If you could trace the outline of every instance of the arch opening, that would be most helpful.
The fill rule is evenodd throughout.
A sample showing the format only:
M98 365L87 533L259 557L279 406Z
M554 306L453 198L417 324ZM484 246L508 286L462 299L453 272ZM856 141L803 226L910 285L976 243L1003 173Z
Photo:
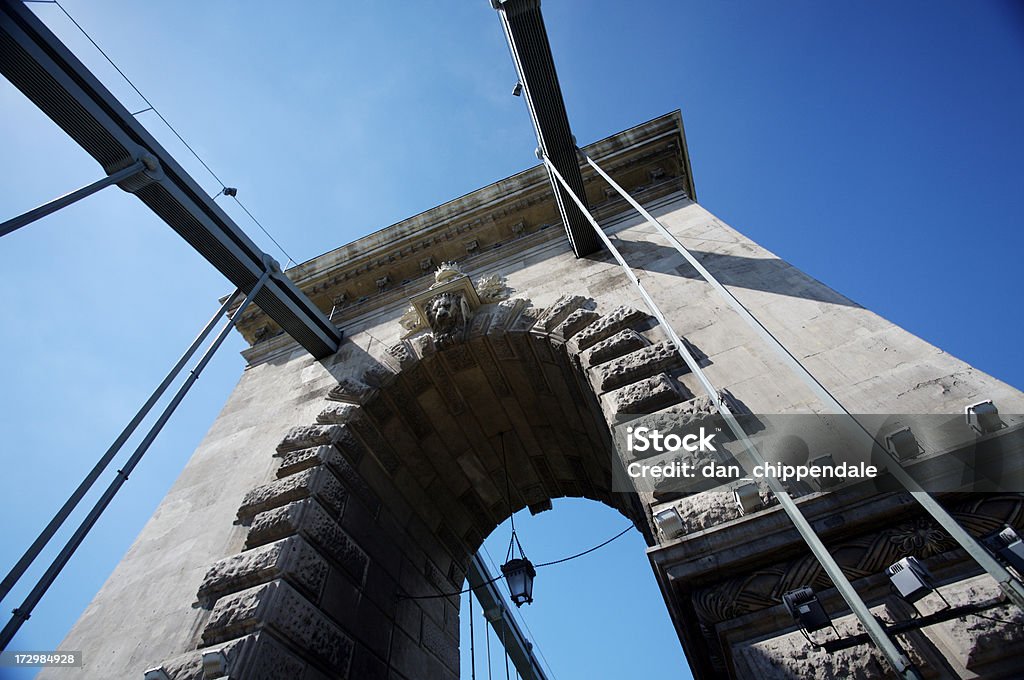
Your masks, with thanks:
M460 598L471 557L508 517L527 508L537 513L561 497L588 499L612 509L634 526L647 546L653 545L651 519L636 492L612 491L616 463L609 423L619 416L684 401L686 390L647 316L624 306L600 314L593 299L565 295L549 307L535 309L526 300L483 300L471 313L451 295L443 305L423 300L432 329L421 328L374 356L350 342L326 365L332 382L316 424L294 427L278 446L277 480L248 492L237 515L247 534L244 551L221 560L210 569L199 591L200 606L209 610L198 646L234 650L244 663L259 664L263 655L285 657L328 677L459 677ZM467 280L454 277L438 283L453 289Z
M509 593L502 580L495 584L527 639L534 645L534 656L549 677L638 677L664 671L666 654L677 654L681 677L689 677L676 635L655 579L648 577L649 565L642 536L631 528L626 534L603 547L580 558L537 569L533 604L516 610L509 602ZM574 498L557 499L552 510L536 515L520 511L514 519L529 559L540 564L574 555L604 542L630 525L619 514L600 503ZM489 635L492 677L504 678L505 661L499 634L489 625L485 628L486 617L473 593L461 595L460 618L461 678L471 678L470 663L475 660L477 678L487 677L487 642L484 634ZM496 576L509 541L510 527L507 519L486 539L480 551L492 574ZM474 619L475 659L470 658L470 597ZM517 676L510 660L511 678Z

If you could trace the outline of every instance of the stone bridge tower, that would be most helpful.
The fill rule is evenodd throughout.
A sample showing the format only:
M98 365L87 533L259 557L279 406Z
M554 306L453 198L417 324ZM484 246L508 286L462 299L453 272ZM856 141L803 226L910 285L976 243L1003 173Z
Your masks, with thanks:
M316 362L257 309L241 319L247 367L222 412L151 520L68 636L64 648L85 650L84 678L141 678L145 669L161 666L173 680L221 677L225 669L201 668L203 650L223 649L231 678L380 679L456 678L459 670L459 603L455 598L412 600L398 594L425 595L462 589L468 561L489 533L512 512L565 496L589 498L617 509L646 537L651 562L689 663L698 677L879 677L882 667L867 643L830 653L808 644L780 602L782 592L812 584L841 630L856 627L783 513L769 503L742 515L729 489L679 497L613 489L612 424L631 414L691 414L707 408L696 383L620 269L606 252L577 260L564 236L546 173L537 166L336 249L289 271L289 276L344 330L347 340L336 355ZM681 116L677 111L595 143L585 150L661 221L854 413L962 413L965 404L991 398L1003 413L1024 413L1024 394L944 353L808 277L731 228L696 203ZM583 173L588 202L677 331L698 354L709 378L751 413L799 413L809 410L806 388L787 372L674 250L659 244L651 228L595 175ZM884 567L909 553L925 561L953 603L997 598L997 590L904 493L864 496L855 490L801 496L797 502L878 615L904 617L906 606L889 592ZM1021 677L1020 627L968 616L905 634L900 641L929 677ZM1024 531L1024 496L1002 494L942 499L975 535L1009 524ZM678 509L684 530L670 538L659 532L651 517L668 506ZM992 618L1021 621L1015 609L996 607ZM511 498L505 492L502 438L506 439Z

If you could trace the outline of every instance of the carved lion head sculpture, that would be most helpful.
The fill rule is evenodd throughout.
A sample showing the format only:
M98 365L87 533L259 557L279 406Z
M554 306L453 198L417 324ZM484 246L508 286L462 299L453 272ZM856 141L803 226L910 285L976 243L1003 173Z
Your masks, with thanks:
M432 299L426 309L429 324L436 337L449 337L464 326L465 318L461 303L461 296L450 293L444 293Z

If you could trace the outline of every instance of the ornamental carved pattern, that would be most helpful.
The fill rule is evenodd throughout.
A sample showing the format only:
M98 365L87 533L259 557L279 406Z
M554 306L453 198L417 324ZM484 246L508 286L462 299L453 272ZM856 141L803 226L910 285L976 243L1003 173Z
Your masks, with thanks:
M819 589L831 588L832 584L814 557L807 555L798 559L761 568L743 575L694 592L692 598L695 610L702 623L713 624L780 604L784 592L806 585ZM927 517L916 517L870 534L863 535L828 547L845 574L852 580L879 573L901 558L912 555L922 559L941 554L955 548L956 544L948 534ZM972 534L978 536L1007 524L1019 528L1024 527L1024 494L999 494L957 499L951 510L952 515Z

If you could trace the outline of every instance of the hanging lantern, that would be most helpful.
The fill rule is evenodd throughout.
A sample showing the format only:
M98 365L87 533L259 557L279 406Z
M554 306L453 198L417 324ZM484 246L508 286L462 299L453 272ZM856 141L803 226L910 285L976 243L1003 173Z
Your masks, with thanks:
M501 566L501 570L506 580L507 585L511 594L511 598L518 608L525 604L530 604L533 600L532 595L534 578L536 574L534 566L529 560L524 558L513 558Z
M511 527L511 534L509 546L504 563L501 567L513 603L518 607L532 603L533 582L536 574L534 566L526 557L516 533L514 510L509 516ZM505 432L501 435L503 465L505 472L507 497L510 509L514 507L512 501L511 489L508 474L507 459L505 445ZM516 557L516 548L521 557Z

